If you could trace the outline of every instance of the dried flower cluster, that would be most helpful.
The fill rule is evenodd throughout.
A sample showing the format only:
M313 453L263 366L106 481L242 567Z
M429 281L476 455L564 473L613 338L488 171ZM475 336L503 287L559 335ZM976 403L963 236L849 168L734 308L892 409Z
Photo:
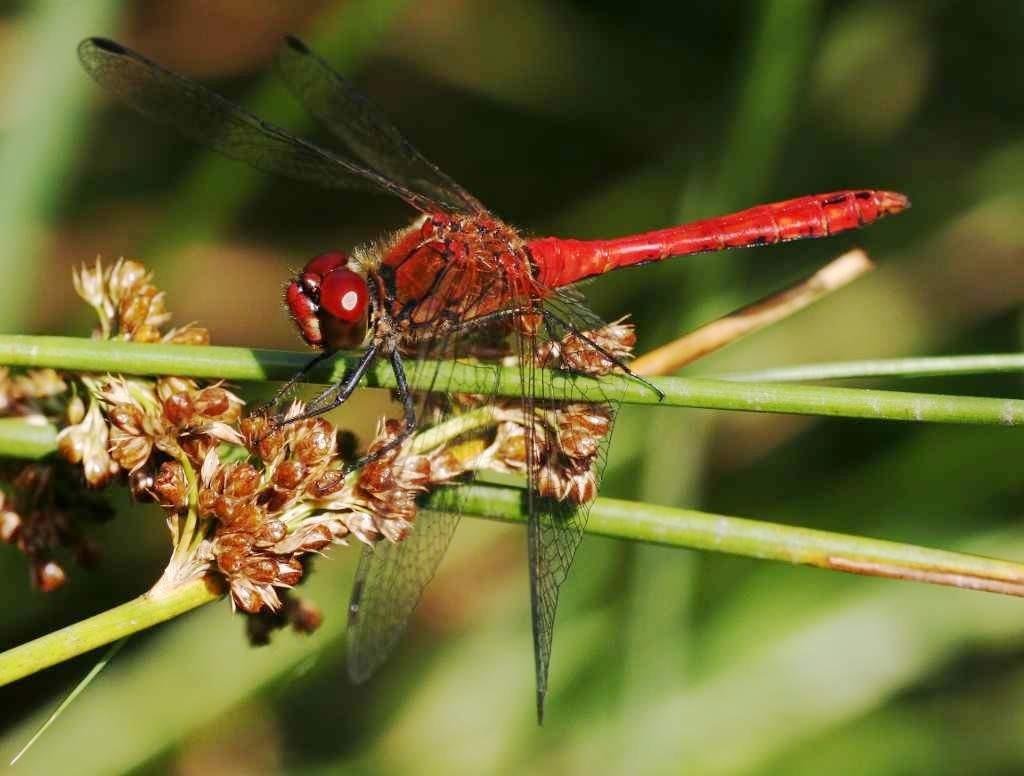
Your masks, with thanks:
M596 497L598 484L595 464L612 426L613 408L606 402L537 401L529 418L518 404L504 403L497 417L501 420L492 443L473 464L477 468L513 472L531 471L533 484L540 495L581 505ZM636 338L634 328L624 318L598 328L579 332L570 332L560 339L546 342L536 351L535 362L539 367L562 369L595 376L609 374L631 357Z
M214 522L214 531L203 551L228 582L234 603L248 613L282 608L276 588L292 588L304 576L303 555L319 552L349 533L343 522L330 516L306 518L290 524L288 512L310 490L314 491L337 455L336 434L330 424L319 418L303 420L274 429L264 417L254 416L242 422L242 430L249 449L261 466L245 461L222 462L216 451L211 449L202 467L198 495L199 515Z
M155 381L93 376L62 377L52 370L31 370L22 375L0 370L0 415L37 415L57 420L63 427L58 436L58 450L64 461L82 466L78 476L58 461L18 468L3 478L8 484L0 538L16 545L32 562L34 583L45 591L58 588L66 579L66 572L52 557L58 547L71 545L80 561L97 554L79 530L85 520L107 512L85 489L101 487L120 475L128 473L134 494L146 495L161 457L189 455L200 462L206 451L223 441L241 439L232 427L240 415L241 400L219 386L204 387L191 380L168 378ZM75 289L97 312L100 324L93 337L148 342L207 344L207 330L192 325L163 331L170 318L162 294L151 282L151 276L141 263L123 259L106 269L98 258L94 265L74 272Z
M65 470L65 465L58 461L41 463L34 462L4 473L4 479L11 484L11 494L0 491L0 540L15 546L29 559L32 581L43 592L50 592L61 587L67 579L66 571L54 554L59 547L69 548L78 562L85 566L93 565L99 556L99 547L82 533L82 526L88 522L98 522L109 518L112 514L104 502L80 486L78 481Z
M95 339L116 339L147 343L164 343L201 345L209 344L209 334L206 329L191 324L164 332L160 331L172 318L165 306L165 294L152 284L152 276L141 262L121 258L111 267L104 269L98 256L93 267L83 267L73 273L73 284L78 295L95 309L100 327L92 333Z
M59 548L69 548L80 563L87 565L98 557L98 549L81 531L82 524L108 518L110 512L96 499L91 497L59 462L40 462L21 465L8 464L0 469L0 482L7 483L7 491L0 490L0 540L18 548L29 559L32 582L43 591L54 591L65 583L67 573L55 555ZM68 399L69 385L52 369L29 370L24 373L13 373L5 368L0 368L0 417L11 416L44 418L60 411Z
M610 374L621 364L631 359L636 340L633 324L626 322L626 316L597 328L576 333L569 332L559 340L551 340L544 343L538 348L535 359L538 366L563 369L594 376Z
M102 516L94 498L67 495L125 480L136 499L156 501L165 511L176 549L164 578L174 582L211 572L224 578L235 606L249 615L249 637L262 644L275 629L288 625L302 631L314 630L321 620L318 610L289 593L304 577L309 557L354 539L367 544L402 541L415 526L418 499L430 490L481 469L523 473L530 471L541 495L580 504L596 496L595 462L612 422L608 404L542 400L528 411L518 402L466 395L457 396L428 432L416 435L352 473L344 467L353 454L351 440L322 417L305 419L298 401L281 420L257 413L243 418L243 401L224 386L178 377L151 379L88 375L64 378L47 369L18 375L0 373L0 414L59 414L63 422L57 445L63 461L81 466L78 477L69 477L67 463L31 464L12 474L10 496L0 492L0 538L17 545L32 561L34 581L43 589L54 589L64 581L65 571L51 558L54 547L71 544L83 560L96 554L79 530L81 516ZM192 325L165 330L170 319L163 296L139 262L121 260L106 269L99 263L75 273L74 286L96 311L100 322L94 337L142 342L208 344L207 330ZM541 348L535 359L538 366L604 375L630 355L634 337L631 325L619 321L596 330L570 334ZM380 451L400 434L401 423L383 419L367 452Z
M22 416L45 415L47 411L59 406L59 399L67 390L67 385L57 372L51 369L28 370L25 374L13 374L5 367L0 367L0 416Z

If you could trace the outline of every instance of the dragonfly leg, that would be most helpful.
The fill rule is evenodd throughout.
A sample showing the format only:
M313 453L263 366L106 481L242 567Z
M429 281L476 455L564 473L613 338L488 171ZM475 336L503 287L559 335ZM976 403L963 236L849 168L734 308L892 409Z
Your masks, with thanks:
M389 359L396 378L396 390L403 405L404 417L403 440L414 431L416 424L416 413L412 394L409 389L400 354L395 350L390 354Z
M664 393L656 386L641 376L633 372L626 363L590 338L570 321L565 320L554 314L549 310L543 310L545 325L553 339L557 339L551 331L549 324L549 319L554 321L594 349L627 375L650 388L658 397L660 401L664 399Z
M372 453L357 459L349 464L345 468L346 473L364 466L375 461L399 446L409 438L416 428L416 414L413 396L409 389L406 376L400 354L395 350L388 354L396 380L396 392L403 405L404 415L403 427L400 433L381 447Z
M325 351L318 354L308 362L280 388L269 402L261 406L258 411L261 412L280 406L281 402L291 394L299 383L317 366L335 355L336 351Z
M348 369L341 381L322 392L308 403L304 412L294 417L284 419L277 423L278 427L324 414L338 407L348 399L377 356L378 346L372 343L367 349L356 365Z
M522 314L523 310L516 308L509 308L480 316L461 323L458 327L460 331L471 329L477 327L488 325L495 322L510 319Z

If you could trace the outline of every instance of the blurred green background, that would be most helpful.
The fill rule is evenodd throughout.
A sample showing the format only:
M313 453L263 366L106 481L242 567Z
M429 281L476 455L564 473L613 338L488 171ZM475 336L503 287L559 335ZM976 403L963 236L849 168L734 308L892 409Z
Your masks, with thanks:
M218 344L299 347L279 298L285 273L316 253L374 238L410 218L402 204L372 195L329 192L262 175L215 157L109 101L79 69L74 48L84 35L108 34L310 138L328 142L269 73L282 34L298 33L358 83L430 157L503 217L534 234L616 236L777 199L847 187L890 188L912 196L912 211L854 236L668 262L599 279L586 289L595 308L607 318L632 313L645 349L796 279L856 243L866 247L882 268L820 304L687 370L694 375L820 360L1020 350L1024 261L1024 3L988 3L782 0L698 4L466 0L255 3L238 0L156 0L129 2L39 0L0 4L0 331L85 335L92 321L71 290L70 267L96 256L131 255L152 264L178 322L202 321ZM251 649L224 602L138 637L17 767L21 773L589 773L798 774L1019 773L1024 771L1024 605L1019 600L587 538L562 596L546 725L535 726L524 539L520 528L466 520L399 653L370 684L353 689L343 677L343 618L356 551L338 548L305 587L328 616L317 636L279 635L269 648ZM1019 431L633 408L620 417L603 492L611 495L1022 559ZM9 647L131 598L156 580L168 551L159 512L125 504L118 519L101 529L106 561L48 597L30 589L22 557L0 546L0 641ZM90 655L2 690L0 754L8 757L96 659ZM1003 376L876 384L1007 397L1020 394L1019 378ZM342 422L381 404L372 394Z

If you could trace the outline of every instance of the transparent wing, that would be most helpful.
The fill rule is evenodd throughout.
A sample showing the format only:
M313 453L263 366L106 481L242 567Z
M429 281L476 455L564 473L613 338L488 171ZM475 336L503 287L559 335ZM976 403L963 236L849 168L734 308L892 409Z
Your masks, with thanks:
M430 512L419 515L409 536L395 545L384 540L364 549L357 571L349 606L347 660L348 673L353 682L362 682L368 679L391 654L405 630L407 621L418 603L424 589L434 575L449 544L459 520L458 514Z
M308 49L303 42L293 37L288 37L277 62L281 75L300 101L332 132L345 144L354 157L406 188L443 205L452 212L483 214L486 210L483 205L419 152L381 112L345 78L333 70L324 60Z
M547 461L530 462L527 501L529 517L527 533L532 626L536 680L536 703L538 722L542 722L546 697L555 623L561 587L565 582L582 539L592 503L603 471L616 409L611 401L590 396L586 402L569 385L558 388L552 384L547 370L539 369L533 362L523 362L524 404L527 412L560 418L561 432L548 424L532 426L533 442L527 449L544 451ZM568 334L600 328L604 323L575 296L552 292L545 303L544 329L525 346L536 348L546 342L560 342ZM561 435L568 425L572 434L573 416L580 414L599 416L607 420L607 430L602 434L596 455L587 459L584 467L575 471ZM538 480L545 477L544 468L561 467L562 487L576 476L578 487L591 492L583 499L575 495L561 499L540 495L543 488Z
M408 535L396 544L381 539L373 548L365 548L358 567L349 609L347 663L350 680L358 683L369 679L394 651L423 592L438 568L458 524L462 511L458 485L452 485L447 499L448 511L442 512L420 510ZM449 386L439 382L438 362L431 357L450 352L457 346L452 337L439 337L424 344L420 354L430 358L406 362L406 371L411 382L430 385L433 390L415 395L420 430L440 426L451 417L451 406L446 398ZM494 382L494 369L481 368L481 391L485 392ZM400 456L393 464L397 470L404 466Z
M581 541L589 512L589 504L574 507L568 504L539 496L531 486L528 491L528 502L530 517L528 525L528 550L531 602L531 613L536 679L536 698L538 722L542 722L547 691L555 621L561 586L566 581L573 559Z
M356 162L320 148L262 120L199 84L167 70L139 54L107 39L90 37L79 45L79 57L86 71L105 89L150 119L173 127L186 136L230 158L245 162L260 170L308 181L329 188L369 186L399 197L415 208L427 213L447 212L444 205Z

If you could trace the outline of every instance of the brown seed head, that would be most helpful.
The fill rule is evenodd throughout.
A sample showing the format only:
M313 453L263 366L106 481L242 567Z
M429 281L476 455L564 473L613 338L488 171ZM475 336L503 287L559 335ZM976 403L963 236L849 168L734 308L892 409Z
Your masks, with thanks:
M32 574L33 582L37 588L46 593L52 592L62 587L66 580L66 574L63 568L53 560L45 560L34 563L32 569Z
M181 464L175 461L169 461L161 464L153 481L152 488L161 506L175 511L179 511L187 507L188 489L187 481L184 469Z

